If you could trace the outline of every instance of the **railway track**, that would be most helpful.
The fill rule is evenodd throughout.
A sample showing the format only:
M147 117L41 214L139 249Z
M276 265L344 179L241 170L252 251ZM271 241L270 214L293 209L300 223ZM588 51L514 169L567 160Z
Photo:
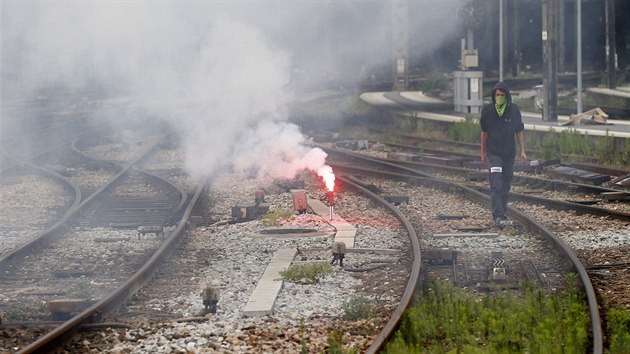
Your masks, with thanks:
M437 266L434 266L432 277L451 279L454 283L462 286L483 283L484 279L488 280L488 269L504 268L511 277L522 277L522 279L534 279L539 285L548 289L561 289L564 285L562 277L557 274L564 274L568 271L577 269L581 279L588 278L586 271L582 272L575 264L575 255L571 256L572 252L564 247L562 242L553 241L553 236L551 240L556 250L552 252L540 245L532 245L531 257L523 259L518 258L513 252L506 252L500 255L498 251L487 253L489 247L481 246L477 252L471 251L469 255L458 257L463 262L452 267L447 271L452 271L450 276ZM324 337L336 327L331 324L340 314L329 308L322 314L319 309L311 309L310 313L301 312L300 305L290 305L296 295L303 297L315 297L320 292L314 288L304 289L299 287L287 286L289 292L283 295L282 300L289 311L281 312L284 316L290 317L288 321L281 326L273 326L267 331L258 329L260 322L252 319L247 325L238 324L235 331L223 331L218 335L200 335L200 337L205 338L205 342L195 342L191 348L195 349L198 345L210 347L220 350L246 350L248 343L254 343L260 341L267 343L272 349L284 348L275 341L268 339L283 332L292 333L297 336L298 342L283 337L285 342L293 343L292 349L300 349L299 334L299 325L300 315L306 318L319 316L320 320L312 323L306 322L307 326L312 325L318 328L316 333ZM135 317L140 312L142 320L149 318L164 318L164 303L170 303L169 311L166 315L181 326L171 332L171 341L182 339L184 348L188 348L190 341L186 341L191 335L181 335L185 333L192 334L198 329L190 323L201 322L206 326L204 330L214 330L207 316L202 319L182 316L186 314L194 315L194 311L190 312L192 308L199 308L201 302L199 298L193 298L189 295L168 300L160 300L156 302L154 294L161 285L155 285L156 287L143 290L145 295L141 294L137 303L132 303L131 310L127 309L126 315L130 313ZM394 257L399 264L395 266L384 266L386 279L398 279L394 284L388 284L387 293L394 293L387 298L388 302L401 304L395 308L385 305L386 312L393 315L388 323L381 323L375 327L380 329L378 337L368 336L358 340L360 336L355 334L350 340L369 352L375 352L381 348L395 326L402 311L408 302L407 297L415 286L410 285L414 282L409 279L418 279L413 274L417 268L416 263L420 261L415 258L411 259L398 255ZM101 300L85 312L74 317L22 351L26 352L50 350L58 345L61 338L75 332L81 328L87 328L87 323L102 321L102 314L110 311L119 306L122 301L130 297L134 290L139 287L139 283L130 280L113 292L115 300ZM138 327L137 323L132 325L118 323L122 329L114 329L115 325L102 324L112 329L102 331L100 335L110 339L109 343L95 343L92 337L88 340L93 346L105 350L115 350L111 347L120 349L132 347L134 342L140 342L146 344L155 336L163 336L164 332L157 331L153 333L153 329L146 327ZM216 262L219 264L213 266L214 260L205 259L205 264L213 270L202 276L195 275L191 278L206 279L217 276L222 268L230 269L230 265L240 264L238 260L230 257L230 252L234 252L238 256L246 258L249 253L255 254L255 250L251 246L257 247L258 243L252 242L255 236L251 235L245 236L244 243L237 243L232 232L232 237L223 242L230 243L235 243L246 250L244 254L237 249L225 252L221 255L228 259L227 263ZM454 186L453 182L438 182L433 178L425 176L420 178L421 182L430 185L432 190L439 190L443 189L454 191L459 195L470 196L474 199L484 199L481 193L468 189L464 186ZM513 217L526 226L528 233L514 243L524 242L531 237L537 236L540 232L544 233L545 228L530 222L526 216L519 214L519 210L511 210ZM383 224L373 221L365 220L366 211L375 208L369 203L360 203L364 206L350 219L358 224L365 223L366 233L371 228L382 228ZM304 245L304 257L327 261L328 252L324 245L328 243L326 241L310 246ZM167 253L172 252L174 245L178 243L184 233L185 226L183 221L178 223L178 227L164 243L170 246L160 246L160 249ZM177 259L201 261L206 257L221 251L215 247L210 253L203 253L201 248L192 247L184 257ZM361 273L361 284L372 284L371 290L372 294L383 293L382 284L378 284L378 279L384 279L382 275L374 277ZM198 235L200 239L208 238L208 230L212 233L220 233L216 220L211 223L207 220L205 226L201 226L207 230L196 229L188 232ZM599 349L597 335L602 330L597 328L598 316L591 314L594 337L593 341L594 345L593 352L601 351L601 341ZM156 161L152 168L155 171L168 172L175 176L182 175L173 168ZM364 259L357 255L355 259L357 263L353 263L349 259L347 264L357 268L363 265L375 262L374 258ZM338 209L342 214L344 210L349 210L357 207L340 196L338 203ZM366 181L353 181L347 178L343 183L346 189L352 184L356 184L355 188L364 192L368 192L369 188L361 187ZM423 211L414 208L410 208L409 214L417 216L436 211L429 206ZM150 271L142 271L156 266L144 266L135 274L139 274L142 283L148 279ZM193 292L200 290L199 285L208 285L198 281L191 281L187 288ZM237 296L233 298L228 297L226 303L233 302L234 307L242 306L242 298ZM429 249L440 247L442 239L438 237L433 244L427 242L424 246ZM436 205L452 197L438 196L434 203L426 203L430 205ZM229 283L234 276L234 271L240 271L239 265L231 269L232 275L222 279ZM594 295L586 295L589 299L589 307L591 311L598 306L592 303ZM349 277L346 273L343 278L346 283L358 285L353 281L354 277ZM402 194L410 190L402 188L397 190L392 188L391 193ZM177 273L181 279L190 268L185 268ZM226 322L220 322L226 328L233 328L234 323ZM195 200L201 198L202 190L198 188L195 194ZM344 282L332 282L331 286L343 287ZM323 291L325 299L333 290L327 288ZM562 261L558 261L556 252L560 254L566 253ZM410 251L410 240L407 245L403 247L404 253ZM491 246L505 249L504 245L499 242ZM533 254L545 254L541 259L535 259ZM112 158L113 162L129 161L125 159ZM342 297L336 299L337 308L344 298ZM119 317L106 318L118 320L126 313L119 313ZM418 189L418 185L414 184L405 188ZM313 347L316 348L316 337L308 338L314 342ZM396 208L389 205L392 210L405 209L405 206ZM401 274L406 274L406 281L401 282ZM361 324L353 324L353 328L357 331ZM411 222L420 225L424 221L417 220ZM191 263L193 268L198 266L196 262L186 261ZM398 247L391 247L400 250L403 243L398 243ZM128 340L121 341L121 332L124 339L129 334ZM163 323L159 325L163 328L171 326ZM458 200L453 205L461 205L462 201ZM175 303L182 301L184 306L179 306ZM293 311L298 312L297 316L289 314ZM249 232L258 233L254 224L254 229ZM342 292L348 292L349 288L344 287ZM187 312L180 310L188 305ZM326 317L326 311L330 312L331 317ZM191 205L186 213L192 213ZM242 231L236 231L238 235L243 236ZM225 286L224 290L229 291L231 287ZM381 260L387 260L387 257L380 256ZM209 318L218 321L224 321L213 317ZM437 232L429 234L435 238ZM377 194L371 197L379 200ZM153 344L157 349L159 341ZM82 351L77 347L73 347L78 352ZM191 185L188 181L181 185ZM257 263L262 260L255 257ZM142 311L133 310L142 307ZM335 322L339 325L344 325L344 323ZM209 247L206 239L205 247ZM368 292L364 285L363 291ZM251 191L257 186L251 186ZM505 268L499 266L508 264ZM250 292L252 284L250 282L249 286ZM427 191L423 196L428 193L436 193ZM424 232L428 235L427 231L423 227ZM111 337L119 338L114 341ZM537 260L543 264L536 264ZM145 296L145 301L140 299ZM285 200L285 204L291 202ZM538 229L543 231L532 231ZM163 280L160 284L167 282ZM313 188L317 192L317 187ZM402 224L407 224L403 220ZM589 288L583 284L584 288ZM410 286L405 288L405 284ZM225 340L231 338L229 342ZM269 253L270 249L265 252ZM153 256L152 260L157 257ZM145 335L141 335L144 331Z
M622 220L630 218L630 206L627 202L630 197L630 192L624 189L599 186L586 183L591 180L587 178L580 181L571 181L552 178L558 173L550 174L545 172L547 167L539 166L535 168L524 164L516 164L516 171L520 168L523 172L516 172L513 183L513 198L534 203L546 203L550 207L560 210L573 210L579 213L590 213ZM432 153L428 162L422 162L421 154L412 154L392 152L369 152L365 150L356 150L364 155L387 164L401 165L436 176L442 176L485 192L487 188L487 171L478 169L481 165L474 168L466 168L460 167L467 162L458 159L442 160ZM599 178L603 175L588 172L587 176ZM555 171L555 165L550 165L550 169ZM336 166L343 169L348 166ZM448 151L441 154L448 156Z
M441 262L445 259L452 261L452 269L449 269L447 278L457 284L468 286L476 284L487 284L488 280L505 280L507 271L501 266L507 263L511 263L510 270L512 279L516 279L516 283L512 283L507 287L518 288L518 282L524 280L534 281L545 288L556 289L562 286L553 282L562 279L561 274L566 274L570 270L579 274L581 285L588 300L593 336L593 352L599 352L603 350L602 332L596 295L587 272L572 249L545 227L519 210L510 207L509 216L519 222L527 232L510 235L511 240L506 245L499 242L477 242L466 239L471 235L451 226L450 232L436 232L432 234L419 233L420 238L425 242L424 246L443 254L445 246L455 245L455 249L465 249L463 257L459 255L446 257L442 255L438 258ZM417 184L437 187L464 196L484 205L489 203L489 197L475 190L454 182L442 180L426 174L403 167L402 170L422 178L413 180L403 193L398 191L388 192L395 195L418 195ZM445 208L437 207L441 203L458 206L462 209L467 202L443 203L448 196L440 194L434 199L436 192L424 189L417 198L428 200L422 209L415 205L409 215L422 216L418 219L413 217L409 218L425 229L428 220L450 219L455 210L440 211ZM534 240L540 235L545 243L551 244L556 251L555 255L547 253L549 247L539 244L528 245L520 244L514 246L511 242L515 240L524 242ZM482 217L487 210L480 211L477 205L472 213L476 220L492 220L490 216ZM477 231L492 229L490 225L477 222L473 222ZM464 219L470 216L456 213L454 219ZM329 156L338 155L338 151L327 150ZM362 161L379 164L373 160L367 158ZM380 172L373 170L369 174L379 176ZM452 241L462 236L467 241ZM388 162L383 164L395 168L394 164ZM440 226L431 225L439 230ZM403 176L397 175L398 180ZM488 287L497 287L492 284ZM347 166L347 162L341 164Z
M140 144L130 144L120 141L116 143L125 146L123 155L117 146L100 147L96 150L102 155L90 154L110 161L99 164L95 157L87 158L94 145L84 145L85 151L74 151L85 160L91 160L90 166L119 166L118 163L129 163L105 183L96 187L97 191L83 198L74 198L82 203L69 209L59 222L36 237L27 239L21 246L6 251L0 260L3 271L2 276L4 320L41 323L48 319L64 320L96 303L104 303L113 290L135 272L148 276L148 264L157 263L157 253L165 254L169 248L162 245L174 243L162 237L176 229L180 235L182 227L175 227L188 201L188 192L157 175L137 168L156 148ZM26 348L24 352L50 349L50 345L57 342L54 334ZM61 166L58 161L46 160L46 164L64 172L73 171L74 176L80 175L75 159L68 159L74 164ZM91 320L104 310L102 304L91 315L84 315L81 323ZM104 179L91 180L84 176L79 179L90 184L90 190ZM140 283L136 281L127 282L125 291L130 292ZM12 348L18 348L24 345L7 340L5 344ZM69 331L76 330L76 326L61 324ZM23 335L22 340L28 341L31 336ZM60 333L58 328L49 333ZM41 329L32 332L41 334ZM161 162L156 159L153 164Z
M349 252L346 260L347 271L337 270L331 278L316 286L299 286L286 283L277 301L281 304L274 316L257 319L240 318L238 314L244 304L243 293L250 293L253 285L249 280L258 276L264 263L276 247L286 243L297 244L302 251L302 258L295 262L330 261L329 239L315 241L316 237L302 235L268 237L261 234L262 225L258 221L236 224L223 223L214 218L191 230L178 257L165 269L124 308L105 320L110 323L123 323L127 328L112 328L93 335L86 334L72 347L74 351L85 351L95 347L105 351L161 350L167 346L193 351L200 348L241 352L261 350L275 351L324 348L327 336L336 328L345 328L344 342L364 352L377 352L390 336L400 313L406 306L403 294L408 293L420 258L378 255L367 257ZM422 176L412 183L376 181L358 180L348 177L341 184L336 203L337 212L359 227L359 239L365 236L365 246L402 251L408 255L414 254L408 236L398 235L399 241L390 241L390 237L400 233L400 221L392 222L374 202L384 199L383 194L408 194L413 202L390 207L406 215L414 228L422 227L417 239L429 258L430 251L444 246L448 237L435 236L456 229L458 220L437 218L438 213L451 214L465 207L482 214L486 208L479 205L485 198L482 194L450 182ZM572 252L541 225L512 209L512 216L526 227L522 234L500 234L493 238L453 237L448 241L451 248L469 248L458 256L456 265L445 270L434 263L423 277L447 279L461 286L476 286L487 291L518 287L518 279L529 279L551 292L559 291L566 286L564 275L571 271L579 273L581 279L589 279ZM339 308L352 294L385 298L400 306L395 308L382 303L389 322L343 321ZM233 187L228 190L224 183L215 193L215 208L221 205L227 209L241 198L251 197L250 192L259 186L228 175L223 179ZM200 293L208 285L218 286L221 293L217 314L204 314ZM599 352L597 304L591 291L589 299L594 337L593 352ZM367 202L353 194L351 184L363 193L369 193L371 184L388 185L388 189ZM286 190L268 195L271 204L291 208L291 201ZM285 227L295 228L304 227L303 223L322 225L323 220L304 214ZM504 268L510 282L490 282L488 277L495 268ZM312 182L307 188L313 196L326 195ZM364 333L366 326L375 330L380 335L366 337ZM365 266L376 263L384 264L379 273ZM308 330L309 335L300 337L300 327ZM214 210L214 215L223 213L227 219L226 210ZM462 201L463 196L470 197L475 201ZM205 266L201 269L197 268L200 261ZM355 273L350 269L365 269ZM369 236L374 230L377 237Z

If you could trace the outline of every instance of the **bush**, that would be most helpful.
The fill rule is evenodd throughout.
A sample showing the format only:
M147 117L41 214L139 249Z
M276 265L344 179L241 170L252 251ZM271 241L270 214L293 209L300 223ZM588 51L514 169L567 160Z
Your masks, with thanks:
M542 149L543 159L553 159L558 157L559 153L559 140L557 135L551 127L549 133L543 139L542 145Z
M608 353L630 353L630 311L623 308L613 308L608 313L607 327L610 338L609 348Z
M280 226L282 221L290 220L295 216L294 212L290 210L279 208L280 209L275 209L269 212L262 217L261 222L264 226Z
M323 278L333 273L333 269L331 265L327 263L311 263L313 264L292 265L286 270L280 272L282 280L300 284L314 284L319 282Z
M464 121L454 123L449 126L448 131L448 137L453 140L457 141L477 143L480 142L481 127L478 121L471 116L467 115Z
M442 92L450 90L450 83L440 72L434 71L429 74L426 80L423 81L420 85L421 90L426 94L430 96L438 96Z
M602 137L597 140L597 147L596 149L599 160L604 163L613 161L615 157L614 137L611 136L609 130L606 130L606 136Z
M385 353L407 353L414 352L437 353L510 353L517 352L540 353L582 353L587 352L589 326L589 318L583 295L573 287L561 294L548 294L528 283L524 283L522 287L523 291L518 293L509 292L492 294L482 297L453 287L447 284L433 283L426 289L416 305L407 310L392 343L387 345Z
M374 301L364 297L360 296L353 296L352 298L342 304L342 309L344 312L344 319L352 321L362 319L368 319L374 317L376 314L376 306Z

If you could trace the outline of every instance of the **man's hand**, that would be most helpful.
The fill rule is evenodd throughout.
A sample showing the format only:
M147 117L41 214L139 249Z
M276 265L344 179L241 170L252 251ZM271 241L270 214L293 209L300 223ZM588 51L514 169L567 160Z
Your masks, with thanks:
M520 154L521 158L523 161L527 161L527 156L525 151L523 149Z

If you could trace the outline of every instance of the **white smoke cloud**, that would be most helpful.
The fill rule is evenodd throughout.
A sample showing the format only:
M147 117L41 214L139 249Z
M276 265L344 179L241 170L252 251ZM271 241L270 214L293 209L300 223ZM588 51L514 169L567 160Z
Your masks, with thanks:
M325 154L319 149L312 150L304 145L305 139L297 127L287 123L285 104L293 98L289 89L293 74L300 72L304 81L318 82L325 77L354 76L367 65L390 60L391 3L385 2L289 2L281 1L135 2L76 1L20 2L1 2L2 77L17 77L20 87L36 89L53 83L81 87L94 85L131 100L134 106L157 121L168 121L178 129L186 143L186 164L193 175L201 175L214 170L220 162L232 157L238 169L255 169L259 175L290 177L303 168L316 170L324 164ZM452 31L439 31L434 20L430 34L434 41ZM423 20L418 18L412 30L428 32L420 26ZM132 116L109 117L112 123ZM428 9L440 2L426 2Z
M301 171L307 169L315 172L325 164L326 153L318 148L309 148L305 146L305 140L298 127L292 124L278 124L268 121L262 121L255 129L249 130L243 135L234 148L234 166L240 170L253 170L259 176L269 176L291 178Z

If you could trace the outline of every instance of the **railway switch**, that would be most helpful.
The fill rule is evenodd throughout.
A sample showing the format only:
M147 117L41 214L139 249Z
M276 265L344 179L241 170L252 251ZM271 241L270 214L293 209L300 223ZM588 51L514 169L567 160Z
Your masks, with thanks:
M261 203L265 202L265 191L262 189L257 189L254 194L255 196L255 203L256 205L260 205Z
M300 214L305 214L307 210L308 206L307 201L306 190L302 189L292 189L291 192L293 199L293 205L295 210Z
M163 227L158 225L149 225L147 226L140 226L137 231L138 233L138 240L140 240L142 235L150 234L152 233L156 235L156 237L163 237L164 235Z
M212 287L206 287L203 292L202 295L203 299L203 303L205 307L205 310L209 312L210 313L216 313L218 300L219 300L219 290Z
M504 281L507 279L506 274L505 263L502 257L502 252L492 252L492 269L491 280L496 281Z
M332 245L332 250L333 258L331 262L331 265L336 265L337 261L339 261L340 268L341 267L343 267L343 260L345 256L346 250L346 244L343 242L334 242Z
M457 261L457 251L449 249L443 248L432 248L434 249L422 250L422 259L430 264L435 265L454 265Z
M236 222L241 222L255 220L256 218L265 214L269 211L269 203L261 203L257 205L254 203L239 203L232 207L232 216Z
M86 300L82 299L56 299L48 301L48 307L51 314L52 320L59 321L64 321L69 319L82 311L86 308Z
M409 197L407 196L384 196L383 198L388 202L397 206L403 204L409 204Z

